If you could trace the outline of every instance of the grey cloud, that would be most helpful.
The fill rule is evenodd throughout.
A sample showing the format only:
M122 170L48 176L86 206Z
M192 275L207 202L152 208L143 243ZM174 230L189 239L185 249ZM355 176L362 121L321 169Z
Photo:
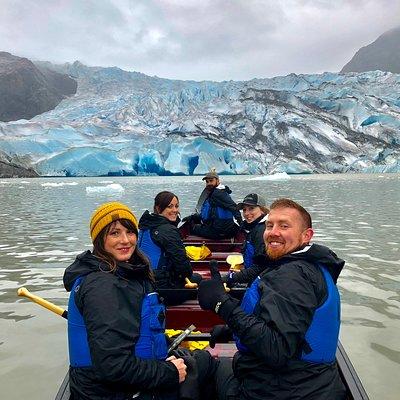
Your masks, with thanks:
M0 49L31 58L60 62L79 60L89 65L116 66L157 76L185 79L247 79L285 74L292 72L303 73L321 72L325 70L337 71L347 62L358 48L369 43L386 30L399 24L400 2L393 0L335 0L288 0L284 1L262 0L162 0L154 1L138 0L66 1L44 0L2 0L0 11Z

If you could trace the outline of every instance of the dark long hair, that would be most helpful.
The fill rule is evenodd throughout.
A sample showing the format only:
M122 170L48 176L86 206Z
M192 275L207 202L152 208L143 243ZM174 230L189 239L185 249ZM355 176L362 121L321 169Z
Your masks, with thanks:
M106 251L104 245L106 236L110 231L113 226L119 221L121 225L130 231L135 233L135 234L138 239L138 231L135 225L130 220L124 219L118 219L120 220L114 221L103 228L96 238L93 243L93 254L98 258L109 266L111 272L115 272L117 267L117 263L114 257L110 253ZM146 277L152 281L154 281L154 277L150 267L150 263L148 259L139 249L137 245L132 256L128 262L133 265L138 264L142 264L147 267L145 273Z
M160 214L166 209L173 199L175 197L179 204L179 198L174 193L167 191L162 191L155 196L154 203L153 212L156 214Z

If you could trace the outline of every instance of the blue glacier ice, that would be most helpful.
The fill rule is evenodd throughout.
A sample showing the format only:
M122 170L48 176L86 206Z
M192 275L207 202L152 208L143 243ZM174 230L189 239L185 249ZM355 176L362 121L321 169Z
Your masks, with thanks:
M28 120L0 123L0 153L36 170L40 175L53 176L157 175L201 175L213 167L220 173L235 174L366 172L400 172L400 75L378 71L364 73L299 75L291 74L286 76L246 81L203 82L170 80L122 70L118 68L87 67L77 61L73 64L51 65L53 69L76 77L78 81L78 94L62 101L55 109Z

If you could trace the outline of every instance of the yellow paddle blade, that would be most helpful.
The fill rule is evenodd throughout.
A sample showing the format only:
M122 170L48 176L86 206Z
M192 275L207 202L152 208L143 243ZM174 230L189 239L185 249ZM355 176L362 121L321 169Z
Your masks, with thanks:
M201 246L185 246L186 253L188 257L189 258L196 261L204 259L210 255L211 253L210 249L207 246L203 245Z
M196 289L198 286L198 284L190 281L189 278L186 277L185 280L185 288L194 289Z
M228 256L227 255L226 262L231 265L231 267L242 264L244 263L243 256L242 254L232 254Z

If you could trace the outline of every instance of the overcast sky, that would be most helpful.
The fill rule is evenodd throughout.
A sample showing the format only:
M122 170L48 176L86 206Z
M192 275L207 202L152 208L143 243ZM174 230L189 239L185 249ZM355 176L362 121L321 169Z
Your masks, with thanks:
M0 0L0 51L5 51L34 60L45 60L60 63L78 60L90 66L117 66L123 69L172 79L217 80L244 80L297 73L318 73L326 71L339 71L351 58L359 48L372 42L385 31L400 25L400 0L236 0L13 0Z

